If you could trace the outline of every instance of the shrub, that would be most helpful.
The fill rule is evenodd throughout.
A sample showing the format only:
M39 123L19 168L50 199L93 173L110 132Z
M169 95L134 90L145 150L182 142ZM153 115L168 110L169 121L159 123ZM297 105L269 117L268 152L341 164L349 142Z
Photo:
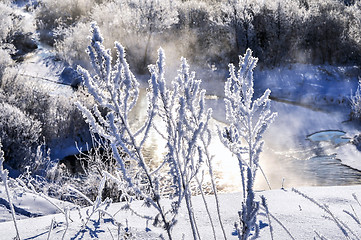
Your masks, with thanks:
M82 22L72 25L62 31L63 38L59 39L54 43L60 57L74 66L78 64L84 67L89 68L87 56L84 52L87 46L87 40L83 36L88 34L89 20L95 21L103 33L104 39L104 46L108 48L116 41L121 41L129 50L127 54L130 65L135 66L135 71L144 73L146 67L150 62L155 60L156 56L151 56L150 52L155 44L158 48L158 42L161 37L161 33L177 22L177 13L175 7L172 7L171 0L163 1L147 0L137 1L139 0L123 1L120 0L116 1L111 1L100 4L89 13L89 18Z
M40 40L50 45L54 44L56 39L64 37L61 30L75 24L83 18L85 18L89 16L92 9L99 1L95 0L66 0L62 1L42 0L36 10L36 24L40 34Z
M20 25L21 26L20 22L21 20L19 16L15 14L14 15L14 10L9 4L2 2L0 2L0 12L2 13L0 17L1 24L0 29L0 42L4 42L14 33L19 30Z
M41 123L33 118L26 114L18 108L5 102L0 102L0 138L2 142L3 146L4 154L8 164L13 167L17 169L23 169L27 165L31 155L31 152L36 148L40 141L41 131Z
M8 51L5 50L0 48L0 87L2 84L2 79L5 72L6 68L10 66L13 62L10 56Z
M35 32L35 28L32 22L27 19L20 11L17 11L17 7L14 5L7 4L3 2L0 2L0 10L1 14L0 19L1 24L0 29L0 43L2 44L1 48L4 48L8 50L14 50L12 45L14 41L18 35L27 35L31 34Z
M41 124L41 136L45 137L45 138L48 143L52 143L54 140L70 138L81 141L85 141L84 138L88 138L87 134L88 128L80 113L74 104L75 101L87 102L87 104L91 104L92 100L85 97L79 90L78 95L72 96L58 96L50 95L49 90L46 86L26 77L17 74L15 69L10 69L3 77L0 87L4 96L3 101L17 108ZM79 138L83 135L83 139Z
M57 52L57 56L61 59L67 63L72 66L80 65L84 67L89 67L86 62L87 56L86 52L84 50L87 46L87 40L83 37L89 34L88 24L84 23L79 23L74 26L64 30L63 33L64 38L62 39L55 40L55 44L54 46Z

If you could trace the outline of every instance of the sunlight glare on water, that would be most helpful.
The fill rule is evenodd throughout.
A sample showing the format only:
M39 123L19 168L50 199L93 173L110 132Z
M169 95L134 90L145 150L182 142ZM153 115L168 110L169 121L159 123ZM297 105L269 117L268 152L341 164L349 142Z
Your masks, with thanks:
M302 107L272 101L273 111L278 112L278 116L264 136L265 144L263 151L261 154L260 165L268 179L272 188L310 186L348 185L361 183L361 173L351 168L341 164L336 150L345 146L351 145L349 136L345 133L349 130L347 125L341 123L344 119L344 115L337 113L329 113L316 111ZM234 156L230 155L220 142L214 144L211 148L214 153L217 164L216 170L220 178L219 182L223 191L240 191L241 187L241 179L237 161ZM225 122L224 115L224 111L221 107L223 99L218 99L209 104L215 111L215 118L221 122ZM269 189L261 171L258 171L255 186L257 190ZM338 129L340 128L344 130L337 130L329 131L326 129ZM327 131L320 131L323 129Z
M335 148L341 148L350 141L346 133L348 129L346 125L342 125L343 114L321 112L284 103L272 102L273 110L278 112L278 116L264 136L265 144L260 160L260 164L273 190L283 187L320 186L361 184L361 173L341 164L336 153ZM217 129L225 126L223 99L211 98L208 102L208 107L212 107L214 111L213 119L210 123L212 134L212 141L209 150L214 157L213 168L219 190L223 192L238 192L242 190L240 169L237 160L223 145L219 139ZM157 164L161 161L165 152L166 142L153 131L150 136L151 140L146 147L147 158ZM258 170L254 189L259 190L269 189L267 183L263 176L261 171ZM146 106L144 98L145 92L141 91L140 104L136 107L135 112L143 111ZM141 121L146 115L134 113L137 119ZM341 129L336 131L320 131L323 129ZM157 120L157 128L163 128Z

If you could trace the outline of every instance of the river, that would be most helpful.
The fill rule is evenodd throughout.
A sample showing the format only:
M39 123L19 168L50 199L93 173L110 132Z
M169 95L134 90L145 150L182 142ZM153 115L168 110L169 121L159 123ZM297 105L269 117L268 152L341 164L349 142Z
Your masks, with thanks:
M265 145L261 157L260 164L268 179L272 188L310 186L324 186L361 184L361 172L343 164L340 160L345 160L349 157L356 158L361 156L354 145L350 143L335 144L329 141L312 141L306 137L313 133L325 130L340 130L345 132L345 137L352 138L357 132L356 126L349 122L345 122L348 116L344 111L320 111L307 107L281 102L272 101L272 107L273 111L278 112L278 116L264 135ZM231 156L225 157L216 157L215 161L224 167L217 168L223 186L226 191L236 191L240 189L240 178L239 169L236 160ZM224 113L223 98L209 100L209 106L216 110L214 116L218 124L224 124L226 121ZM256 181L255 188L259 190L268 189L268 186L259 170ZM339 151L347 148L355 153L353 156L347 156ZM212 153L216 155L224 155L225 150L220 147Z

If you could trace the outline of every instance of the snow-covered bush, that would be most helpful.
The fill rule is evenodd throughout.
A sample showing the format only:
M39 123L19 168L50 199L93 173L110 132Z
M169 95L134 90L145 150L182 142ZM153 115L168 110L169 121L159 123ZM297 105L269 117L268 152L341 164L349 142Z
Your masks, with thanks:
M351 106L351 119L355 119L360 120L361 118L361 80L360 78L357 89L355 93L356 94L352 94L352 91L351 94L350 100Z
M14 14L14 12L10 5L3 2L0 2L0 11L1 13L0 18L0 22L2 23L0 27L0 38L1 42L4 42L12 33L16 31L16 26L18 25L16 21L17 21L16 16L12 15Z
M35 27L32 21L19 11L15 5L7 4L0 1L0 10L1 14L0 19L1 24L0 29L0 45L1 43L0 49L6 49L9 53L14 54L21 48L30 47L31 42L30 40L35 32ZM20 46L22 42L24 46Z
M60 40L55 40L54 46L57 52L58 57L67 63L71 66L82 65L80 66L89 67L86 65L87 53L83 50L87 48L88 43L84 36L88 34L89 30L88 28L89 24L83 23L81 22L72 27L68 28L69 29L64 29L63 34L64 38Z
M126 1L118 0L116 1L107 1L94 8L89 14L89 19L78 23L62 31L63 38L56 41L55 47L59 53L59 57L65 60L70 64L75 66L78 64L85 67L88 62L87 56L83 51L87 46L88 42L82 35L87 33L90 20L96 22L101 30L104 37L104 45L108 48L112 46L115 41L121 41L124 46L129 49L127 53L129 63L139 72L144 72L148 64L156 59L156 56L151 56L150 52L154 46L158 48L158 43L163 36L161 33L168 29L178 21L176 8L172 6L172 1L168 0L164 1L146 0L132 0Z
M15 69L10 69L3 77L0 87L3 95L4 95L3 100L13 106L15 106L27 115L40 122L42 131L41 134L45 138L48 143L56 139L65 139L70 137L77 140L81 135L86 136L85 132L88 131L88 127L74 104L77 100L91 104L92 100L86 97L79 91L77 97L59 96L50 95L48 88L38 84L36 82L25 77L17 74Z
M239 239L247 239L252 234L254 238L258 236L259 227L256 220L260 205L259 201L255 200L253 186L257 171L260 167L259 163L260 155L264 143L262 139L264 133L275 118L276 114L271 112L270 107L270 91L268 88L262 96L254 100L253 77L253 71L256 66L258 59L253 57L251 49L247 49L246 54L239 59L239 69L236 74L234 65L230 63L229 68L230 75L225 85L225 90L226 118L229 123L229 126L220 131L220 137L225 146L236 156L238 161L242 178L243 196L242 208L239 214L239 221L236 225Z
M3 75L7 67L9 67L13 62L10 56L8 51L1 49L0 50L0 86L2 85L2 81Z
M37 27L39 31L41 40L49 44L53 44L55 39L64 37L62 33L62 29L73 25L79 21L83 18L89 17L91 11L94 6L96 6L97 2L102 2L95 0L68 0L58 1L46 0L42 0L36 10Z
M39 143L40 138L41 134L41 126L40 122L34 119L26 114L18 108L2 101L0 104L0 138L3 145L3 149L5 153L5 158L8 164L15 168L19 169L23 168L27 165L31 155L30 155L32 151L36 148Z
M92 104L92 99L85 97L80 94L77 96L51 96L49 100L49 105L45 108L43 108L47 111L39 120L43 126L43 136L49 141L54 140L63 140L69 138L82 142L89 140L88 126L85 122L81 114L78 110L75 104L76 100L77 101L83 102L85 105ZM39 108L34 111L37 111L42 108Z
M26 35L30 38L32 32L35 30L31 23L25 20L24 16L21 15L13 9L15 7L11 7L9 3L4 2L0 2L0 23L1 21L0 28L0 85L1 83L1 79L3 75L6 68L13 63L12 58L11 60L10 54L15 54L17 50L15 46L16 41L20 35Z

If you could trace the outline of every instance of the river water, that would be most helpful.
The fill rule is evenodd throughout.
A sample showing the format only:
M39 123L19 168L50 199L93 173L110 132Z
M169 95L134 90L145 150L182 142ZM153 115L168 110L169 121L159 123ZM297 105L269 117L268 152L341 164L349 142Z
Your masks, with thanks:
M264 150L261 155L260 164L268 179L272 188L310 186L325 186L342 185L361 184L361 172L350 167L342 164L340 160L346 160L349 156L341 155L339 150L344 148L351 149L355 153L352 157L361 156L354 146L346 139L342 143L329 141L329 139L319 139L312 142L307 136L320 131L329 130L340 130L344 132L342 138L351 138L358 133L357 129L351 124L346 123L347 117L347 113L340 111L319 111L308 108L280 102L272 101L272 110L278 112L278 116L265 134L264 138L265 142ZM221 188L227 191L240 191L240 178L239 169L236 161L233 156L227 154L225 148L220 147L212 153L216 155L215 159L220 179ZM224 115L223 99L219 98L208 101L210 107L214 109L214 117L221 126L226 121ZM256 181L255 188L259 190L268 189L268 184L259 170ZM337 137L338 131L334 131ZM216 157L220 155L223 157Z
M272 101L272 110L278 112L278 116L264 135L265 145L261 157L260 164L272 188L310 186L327 186L361 184L361 172L341 163L347 156L341 155L339 150L348 147L358 152L355 147L348 141L358 132L354 125L343 122L347 119L347 113L340 111L325 112L281 102ZM226 126L224 99L210 96L207 101L207 105L213 109L213 118L210 124L212 135L212 141L209 150L214 157L213 166L219 190L225 192L234 192L241 191L241 177L237 160L223 145L218 138L217 129ZM154 131L145 147L147 159L152 159L155 164L160 161L165 153L165 141L160 139ZM145 116L146 103L143 96L145 92L141 92L140 101L133 112L135 119L141 121ZM255 186L256 191L268 189L268 185L260 171L258 171ZM326 132L334 142L320 134L313 138L308 136L314 133L331 129L338 131ZM162 128L161 123L155 122L158 128Z

